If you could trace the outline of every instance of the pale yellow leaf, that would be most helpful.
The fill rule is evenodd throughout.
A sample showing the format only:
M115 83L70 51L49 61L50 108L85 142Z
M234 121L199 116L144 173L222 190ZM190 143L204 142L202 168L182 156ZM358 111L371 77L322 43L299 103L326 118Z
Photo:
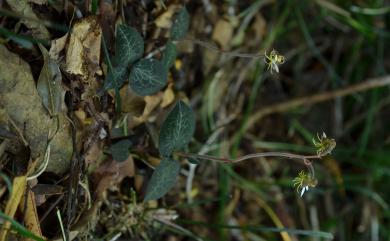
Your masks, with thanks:
M8 201L6 206L5 213L8 217L13 218L14 216L18 206L25 191L26 185L26 176L19 176L14 178L13 183L13 187L11 195ZM0 241L6 241L7 234L10 229L11 225L11 223L7 221L5 221L2 228L0 235Z

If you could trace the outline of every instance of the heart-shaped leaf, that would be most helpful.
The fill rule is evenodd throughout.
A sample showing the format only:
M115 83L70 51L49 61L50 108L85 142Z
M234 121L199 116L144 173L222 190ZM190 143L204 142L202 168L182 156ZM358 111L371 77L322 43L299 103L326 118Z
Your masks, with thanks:
M48 111L51 116L55 115L61 111L62 99L62 93L61 84L62 76L58 65L51 59L47 50L43 46L39 44L40 49L44 58L44 64L43 66L37 82L37 90L42 100L43 104Z
M104 82L104 84L103 89L106 90L118 88L119 89L124 83L128 75L128 71L127 66L122 66L120 65L116 67L113 67L113 72L109 71Z
M176 58L177 52L176 47L177 46L170 41L166 44L166 48L165 48L162 60L162 62L164 66L167 70L173 65Z
M122 25L118 25L116 33L116 44L115 49L116 59L117 63L122 66L126 66L133 63L142 57L144 49L144 42L140 34L133 28L128 26Z
M148 184L146 192L145 201L158 199L165 195L175 184L179 173L180 168L180 164L176 161L171 159L163 159L154 171L150 180Z
M122 140L112 145L111 146L109 149L110 150L114 160L120 162L127 160L127 159L129 155L129 150L128 150L131 145L132 144L130 140Z
M164 66L161 62L155 59L149 58L151 59L143 59L134 64L134 65L131 69L129 80L130 86L135 93L142 96L151 95L159 91L166 85L167 81L167 71Z
M180 10L176 15L173 21L171 31L171 38L174 40L179 40L183 38L187 33L189 28L189 23L190 19L189 14L186 8L184 7L180 9Z
M191 108L181 101L178 101L175 106L169 114L162 125L159 137L159 151L162 156L167 156L171 155L174 150L178 150L182 148L187 145L193 136L195 128L195 117L193 112Z

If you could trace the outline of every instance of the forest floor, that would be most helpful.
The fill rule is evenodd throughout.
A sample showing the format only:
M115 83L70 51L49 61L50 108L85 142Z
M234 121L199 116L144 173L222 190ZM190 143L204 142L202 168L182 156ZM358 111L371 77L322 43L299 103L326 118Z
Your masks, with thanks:
M390 49L390 5L386 0L362 1L337 1L323 0L301 1L284 0L229 1L127 0L113 1L5 0L0 2L0 160L0 240L287 240L390 240L390 167ZM160 175L166 157L175 159L173 168ZM236 159L255 152L257 157L244 160Z

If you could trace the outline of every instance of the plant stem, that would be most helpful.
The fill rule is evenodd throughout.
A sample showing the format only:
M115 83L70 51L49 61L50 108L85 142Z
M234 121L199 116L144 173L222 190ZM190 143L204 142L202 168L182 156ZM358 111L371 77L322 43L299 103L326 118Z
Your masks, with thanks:
M306 165L310 165L310 159L319 159L323 156L330 153L325 153L321 155L302 155L290 153L280 152L271 152L255 153L246 155L235 159L231 159L222 157L217 157L209 155L202 155L190 153L186 153L178 152L177 154L184 157L189 157L207 160L216 161L224 163L236 163L249 159L263 157L284 157L292 159L299 159L304 160Z
M242 53L231 51L227 51L220 49L217 45L207 42L195 39L192 39L186 38L180 41L190 41L195 44L199 45L208 49L214 51L234 57L249 58L255 59L260 58L266 56L263 54L256 54Z

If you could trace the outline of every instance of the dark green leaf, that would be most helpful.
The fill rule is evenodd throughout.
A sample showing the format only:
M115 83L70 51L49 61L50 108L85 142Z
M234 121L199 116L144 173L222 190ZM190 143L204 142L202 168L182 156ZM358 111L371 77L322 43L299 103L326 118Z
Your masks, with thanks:
M40 96L43 104L48 111L51 116L55 115L61 111L62 99L62 95L61 82L62 78L60 70L58 65L52 60L51 60L48 52L43 46L39 44L39 48L41 49L42 54L44 58L44 64L41 70L41 72L37 82L37 89Z
M190 19L189 14L186 8L184 7L180 9L180 10L176 15L173 21L171 31L171 38L174 40L179 40L183 38L187 33L189 28L189 23Z
M113 72L109 71L104 82L103 90L115 89L116 85L118 85L117 88L119 89L124 83L128 75L128 71L127 66L116 66L118 67L113 67Z
M167 71L161 62L155 59L143 59L138 62L134 64L134 65L131 69L129 81L130 86L135 93L142 96L151 95L159 91L166 85L167 81Z
M158 199L165 195L171 188L175 185L178 174L179 174L180 166L179 162L169 159L163 159L160 164L156 167L150 180L148 184L146 192L145 201Z
M112 145L111 144L110 150L114 160L120 162L124 161L128 158L129 154L129 150L128 150L131 145L131 141L129 140L122 140L118 142Z
M176 58L177 52L176 47L177 46L170 41L166 44L166 48L165 48L162 60L162 62L165 68L168 69L173 65Z
M116 33L116 45L115 52L116 50L117 63L122 66L126 66L133 63L142 57L144 49L144 43L142 38L140 34L133 28L128 26L122 25L118 25Z
M191 139L194 133L195 127L195 117L193 112L191 108L181 101L178 101L173 109L169 114L162 125L159 137L159 150L161 155L165 156L169 156L174 150L178 150L186 146Z

